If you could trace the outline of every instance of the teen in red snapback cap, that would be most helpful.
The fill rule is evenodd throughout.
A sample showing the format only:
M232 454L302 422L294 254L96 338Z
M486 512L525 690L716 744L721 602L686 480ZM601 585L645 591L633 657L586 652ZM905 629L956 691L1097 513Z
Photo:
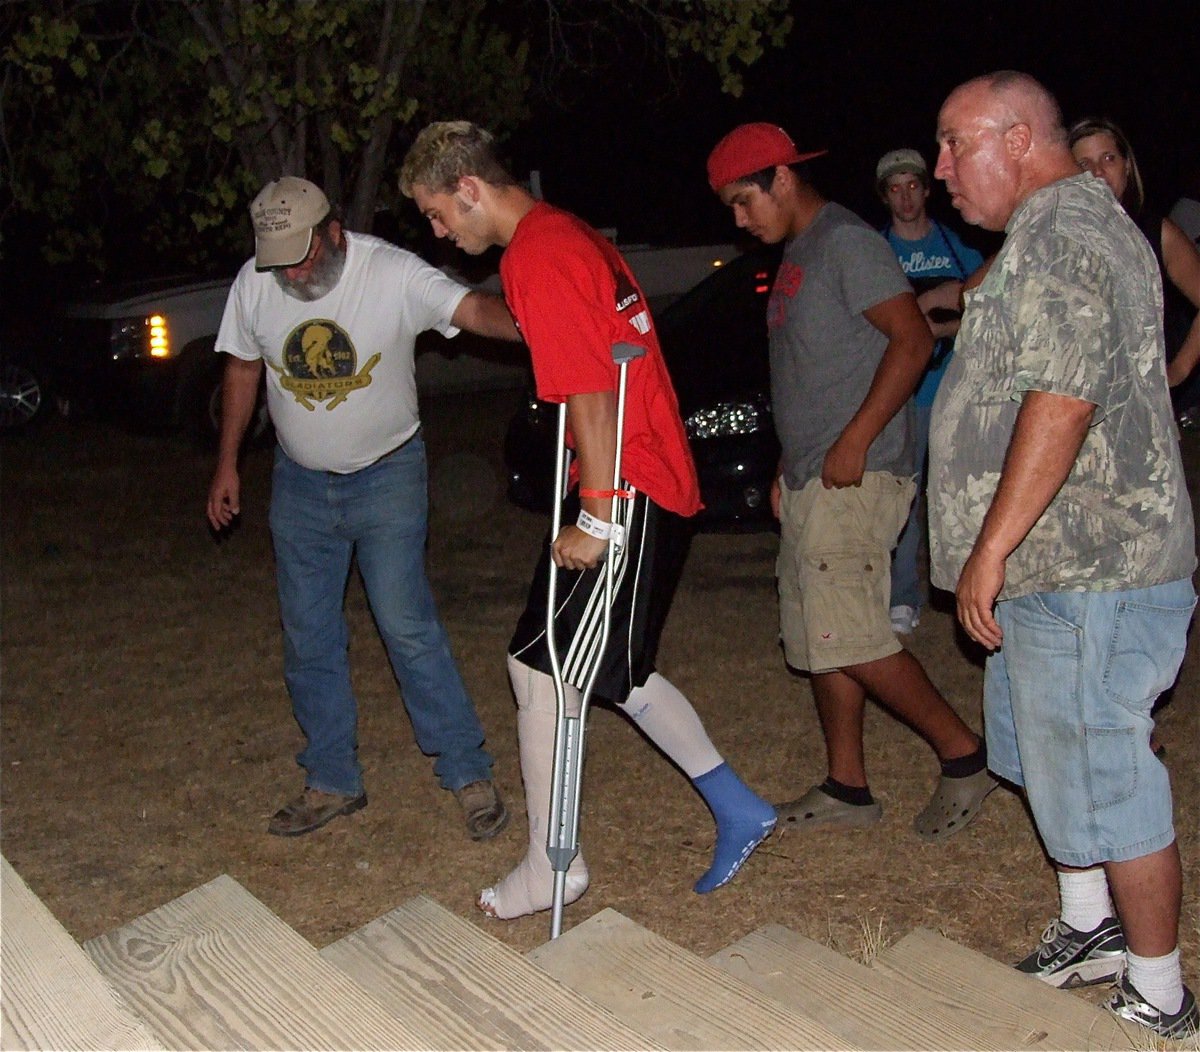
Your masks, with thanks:
M764 122L741 124L719 141L706 162L710 187L716 192L730 183L762 170L782 165L791 165L827 154L827 149L800 154L789 135L776 125Z

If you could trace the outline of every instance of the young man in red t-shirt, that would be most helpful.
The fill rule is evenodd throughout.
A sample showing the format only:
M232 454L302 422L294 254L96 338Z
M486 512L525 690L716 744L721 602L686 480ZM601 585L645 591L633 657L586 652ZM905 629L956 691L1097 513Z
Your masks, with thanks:
M717 752L689 701L653 668L657 646L690 539L690 519L701 507L697 479L676 401L645 298L614 245L576 217L532 198L496 160L492 135L469 122L438 122L421 132L401 167L401 190L413 199L439 235L472 255L496 245L506 248L499 267L505 298L530 349L539 398L567 405L568 440L576 452L571 491L563 505L564 526L541 558L509 649L509 671L518 706L518 735L530 833L529 851L513 872L479 897L482 910L508 919L551 907L553 876L545 849L557 712L545 632L549 559L560 569L555 627L570 702L578 706L578 692L593 661L603 594L602 561L609 549L611 498L616 445L618 367L613 363L613 345L634 344L646 351L628 365L626 410L621 448L622 490L633 494L617 503L625 540L615 551L612 627L594 689L594 697L617 706L689 776L717 819L713 864L694 886L702 894L727 883L775 825L775 810L743 783ZM567 873L565 900L574 902L588 887L587 867L579 853Z

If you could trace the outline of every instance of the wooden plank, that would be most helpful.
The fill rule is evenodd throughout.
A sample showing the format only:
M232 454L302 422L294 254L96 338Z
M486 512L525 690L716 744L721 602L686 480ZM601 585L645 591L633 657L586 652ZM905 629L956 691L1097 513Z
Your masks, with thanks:
M221 876L114 932L89 940L84 946L104 974L173 1049L277 1049L281 1048L400 1049L428 1048L432 1045L426 1033L395 1018L344 974L321 959L312 946L227 875Z
M886 949L872 962L871 969L888 978L918 987L922 994L961 1018L963 1025L1009 1048L1058 1050L1133 1048L1144 1047L1145 1038L1133 1024L1123 1025L1105 1010L955 943L927 929L917 929Z
M668 1049L846 1049L854 1047L821 1024L807 1019L730 975L608 908L552 941L529 952L528 957L556 978L610 1009L629 1024Z
M818 1021L861 1049L1012 1049L1014 1036L998 1042L962 1026L959 1019L911 988L906 988L833 950L780 925L770 925L749 934L708 958L713 963L801 1014Z
M443 1026L446 1036L436 1041L436 1047L462 1049L510 1048L529 1049L635 1049L656 1047L645 1037L619 1021L614 1015L554 980L516 951L422 895L320 951L323 958L342 969L395 1014L428 1027Z
M7 1049L155 1049L162 1043L110 986L77 943L4 858L0 856L0 1047Z

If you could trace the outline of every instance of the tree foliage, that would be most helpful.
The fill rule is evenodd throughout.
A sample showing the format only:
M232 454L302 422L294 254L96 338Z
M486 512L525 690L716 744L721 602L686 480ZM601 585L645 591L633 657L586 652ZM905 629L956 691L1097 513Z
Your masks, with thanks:
M0 86L0 159L4 181L0 220L36 237L47 260L80 260L118 270L133 257L192 263L241 251L245 243L244 204L265 181L283 174L307 175L343 204L349 227L369 231L377 211L397 204L393 172L412 134L428 120L452 115L480 121L502 135L527 121L532 93L553 90L555 63L574 65L604 31L617 26L659 46L666 60L694 53L711 64L725 91L740 91L740 72L769 46L781 44L792 22L783 0L31 0L21 0L0 12L4 40ZM610 51L593 68L619 65L621 53Z

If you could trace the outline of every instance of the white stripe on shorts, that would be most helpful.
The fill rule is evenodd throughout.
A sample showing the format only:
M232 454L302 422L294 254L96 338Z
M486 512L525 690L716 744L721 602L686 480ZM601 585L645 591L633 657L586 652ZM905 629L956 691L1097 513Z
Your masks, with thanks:
M570 642L561 666L565 681L582 688L587 682L592 670L602 658L601 648L605 615L605 573L596 576L575 636ZM629 565L628 543L618 549L613 570L613 595L617 594ZM616 521L625 531L626 539L630 539L628 529L634 505L633 499L618 501ZM614 558L611 544L607 558Z

